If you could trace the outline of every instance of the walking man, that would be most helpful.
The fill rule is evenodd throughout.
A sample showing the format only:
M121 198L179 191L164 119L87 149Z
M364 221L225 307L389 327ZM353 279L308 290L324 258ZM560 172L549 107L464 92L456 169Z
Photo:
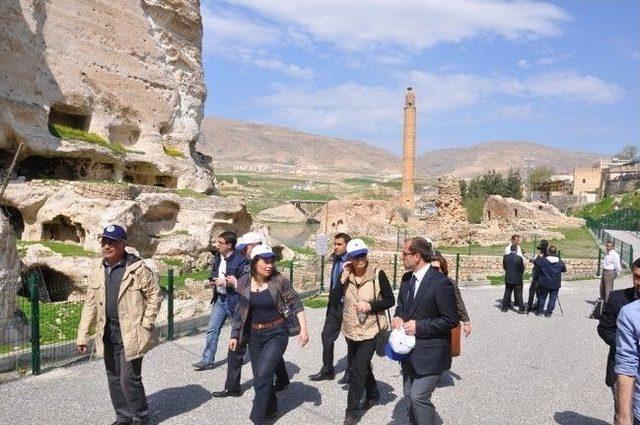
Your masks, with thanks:
M125 251L126 241L126 232L120 225L108 225L99 236L103 259L91 276L88 286L79 326L76 345L80 353L86 353L90 329L95 324L95 341L97 355L104 357L110 395L116 415L116 424L149 424L147 401L141 375L142 359L145 353L158 344L158 336L154 329L155 320L161 305L162 297L158 283L140 258Z
M405 242L402 255L405 268L409 271L403 275L397 301L397 306L393 323L394 328L404 328L407 335L416 336L416 346L402 362L402 370L404 389L404 395L409 401L409 420L412 425L432 425L436 423L436 411L431 399L442 373L451 367L451 330L459 323L453 286L449 282L446 276L430 267L432 247L424 238L413 238Z
M344 304L344 287L341 283L340 278L342 271L343 265L347 260L347 252L346 247L351 238L350 236L344 233L337 233L334 238L334 242L333 263L330 278L330 288L325 320L321 335L323 350L323 365L319 373L310 376L311 381L333 380L335 378L334 361L334 348L335 342L340 334L342 324ZM344 384L349 383L349 367L345 374L337 383Z
M614 281L617 277L621 269L620 255L615 251L613 241L607 241L605 245L606 253L602 266L602 274L600 286L600 296L605 302L608 300L610 292L614 289Z
M196 370L200 371L214 368L215 356L222 327L228 318L232 318L238 301L238 293L236 292L237 282L246 271L247 261L243 254L235 251L237 236L234 232L226 231L218 236L216 242L217 251L214 256L209 281L214 287L213 296L211 302L211 315L206 334L206 343L200 361L192 365Z
M611 291L608 300L604 305L598 327L598 333L603 340L609 345L609 351L607 361L605 384L610 387L614 398L614 405L617 405L616 388L617 390L616 377L614 370L616 350L616 336L617 326L616 322L621 309L626 305L636 300L640 299L640 258L637 258L632 265L633 281L633 286L629 288Z
M566 267L562 260L557 255L557 248L553 245L549 247L547 256L536 260L540 270L538 297L538 302L536 315L544 314L547 319L552 315L561 285L561 277L562 273L566 272ZM546 311L544 311L544 307L548 296L549 300Z
M523 286L523 275L525 267L524 266L523 258L517 254L518 245L512 244L510 253L503 256L503 268L505 271L505 290L501 309L503 312L507 312L511 303L511 293L514 292L515 301L520 313L524 313L525 309L522 296Z

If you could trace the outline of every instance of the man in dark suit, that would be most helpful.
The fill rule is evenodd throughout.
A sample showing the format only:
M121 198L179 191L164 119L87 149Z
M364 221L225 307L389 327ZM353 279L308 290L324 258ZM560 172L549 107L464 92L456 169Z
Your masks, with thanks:
M201 360L192 366L199 371L210 369L214 368L215 356L220 333L225 321L233 315L238 299L238 295L235 289L237 282L246 271L247 260L242 254L235 251L237 235L230 231L225 231L218 236L216 242L217 251L214 255L211 274L208 280L214 289L211 302L212 310L206 334L206 341Z
M403 260L405 268L409 271L403 275L397 301L397 306L393 321L393 328L403 327L406 333L416 337L416 346L402 362L404 395L409 401L409 418L411 424L424 425L436 424L436 411L431 399L433 393L443 372L451 367L451 330L459 323L453 287L445 276L430 267L432 252L431 244L421 237L406 240L403 251Z
M616 335L617 327L616 322L621 309L626 305L636 300L640 299L640 258L635 260L632 265L633 279L633 286L625 289L610 291L608 301L605 302L600 320L598 326L598 333L605 343L609 344L609 351L607 360L606 375L605 381L607 386L611 388L614 399L614 405L616 405L616 374L614 373L616 346Z
M323 365L319 373L310 376L311 381L333 380L335 377L334 364L334 344L340 334L343 316L344 298L344 286L341 284L340 279L343 264L347 261L347 254L346 247L351 238L350 236L344 233L337 233L334 238L334 242L333 263L330 278L330 288L326 312L326 316L321 336L323 348ZM348 367L347 371L339 383L342 384L349 383Z
M505 271L505 290L502 303L502 311L507 312L510 306L511 300L511 294L513 291L515 298L515 302L519 309L520 314L525 312L522 294L523 290L523 275L525 268L523 258L517 254L518 245L512 244L510 249L510 253L503 256L503 268Z

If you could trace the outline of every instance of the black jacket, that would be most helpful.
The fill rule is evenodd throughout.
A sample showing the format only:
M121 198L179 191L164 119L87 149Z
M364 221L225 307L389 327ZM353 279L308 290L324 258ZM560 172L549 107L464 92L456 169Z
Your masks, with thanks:
M328 301L328 306L337 306L341 305L340 301L344 298L344 287L340 280L341 274L341 270L337 274L337 280L335 283L333 280L333 272L335 267L339 267L339 257L333 256L332 266L329 272L330 282L330 287Z
M403 367L410 365L418 375L440 374L449 369L451 365L451 329L458 325L459 319L456 308L454 289L447 277L430 267L421 282L418 291L410 308L406 308L409 292L408 293L412 272L408 272L403 275L397 300L396 317L401 317L404 321L416 320L416 346L411 352L407 360L403 361Z
M618 315L623 306L636 300L636 296L635 289L633 287L625 289L611 291L609 297L603 308L602 315L599 321L598 328L598 333L603 340L609 345L609 352L607 362L606 377L605 381L608 386L612 386L616 380L616 376L614 372L616 345L616 334L617 328L616 323Z
M523 285L523 275L525 268L523 258L516 253L512 252L503 256L503 268L505 271L505 283L513 285Z
M227 259L226 274L227 276L234 275L239 281L246 272L247 270L248 261L246 257L239 252L234 250ZM209 279L212 280L219 277L219 268L221 261L221 257L220 253L215 253L213 259L212 268ZM227 286L227 295L229 303L229 307L230 311L234 311L237 300L237 292L232 288ZM220 294L214 288L211 304L215 303Z
M549 290L555 290L561 288L561 274L567 271L565 264L556 256L550 256L542 257L536 260L536 264L539 268L540 273L539 282L539 287Z

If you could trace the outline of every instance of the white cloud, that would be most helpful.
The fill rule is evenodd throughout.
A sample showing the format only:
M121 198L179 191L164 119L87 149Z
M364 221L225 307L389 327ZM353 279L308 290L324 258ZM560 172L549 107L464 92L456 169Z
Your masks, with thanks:
M504 86L505 91L510 94L544 98L560 98L571 101L582 101L593 104L611 104L622 98L624 94L623 90L617 85L589 75L583 76L578 75L575 71L559 71L546 73L535 76L523 81L515 81L508 88L509 84Z
M522 59L517 62L518 67L523 68L528 68L531 66L527 60L523 59Z
M228 0L228 3L243 7L276 23L278 27L293 28L298 32L307 34L316 41L327 42L345 50L361 50L382 45L395 45L411 50L420 50L444 42L456 42L484 36L499 36L510 40L526 38L553 37L562 34L562 25L571 19L565 11L550 3L522 1L508 2L500 0L478 0L471 2L464 0L437 1L433 0L402 2L387 0L348 1L338 0L299 0L293 1L271 0Z
M313 72L312 70L295 65L291 64L285 64L279 60L273 59L255 58L252 62L257 66L264 69L268 69L280 71L289 76L302 79L309 79L313 78Z

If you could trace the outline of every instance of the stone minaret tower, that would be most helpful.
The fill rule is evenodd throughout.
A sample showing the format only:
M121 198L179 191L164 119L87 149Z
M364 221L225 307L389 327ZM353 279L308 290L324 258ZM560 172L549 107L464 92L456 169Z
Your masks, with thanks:
M414 189L415 175L415 158L416 136L416 94L410 86L406 92L405 98L404 115L403 144L403 176L400 202L402 207L406 207L412 210L415 208Z

